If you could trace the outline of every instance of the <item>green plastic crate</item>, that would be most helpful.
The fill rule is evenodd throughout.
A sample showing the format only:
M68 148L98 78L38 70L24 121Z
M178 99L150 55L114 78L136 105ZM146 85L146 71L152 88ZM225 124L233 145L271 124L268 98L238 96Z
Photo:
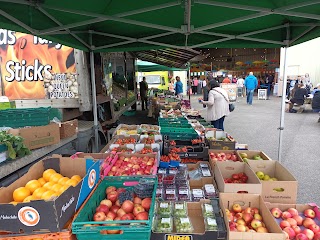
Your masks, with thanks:
M163 135L165 140L185 140L189 140L197 138L199 136L197 132L192 128L179 128L165 127L161 127L161 134Z
M191 128L193 127L189 124L181 123L173 122L171 123L163 123L159 124L161 128L164 127L168 127L183 128Z
M132 176L128 177L105 177L97 187L95 191L85 204L72 224L72 231L76 236L78 240L101 240L119 239L132 240L130 239L149 240L151 235L152 223L156 196L157 180L156 176ZM155 183L152 198L152 203L149 212L149 220L116 221L105 222L98 222L92 221L95 210L102 200L105 199L106 195L105 191L107 187L114 186L117 188L123 188L130 189L142 178L153 179ZM104 234L100 232L104 230L121 230L123 234ZM94 224L109 224L107 223L120 224L116 226L87 226Z
M61 114L57 109L53 109L49 107L47 108L37 108L15 109L10 109L2 110L0 116L0 127L6 127L19 128L29 126L44 126L49 124L51 120L55 117L61 119Z

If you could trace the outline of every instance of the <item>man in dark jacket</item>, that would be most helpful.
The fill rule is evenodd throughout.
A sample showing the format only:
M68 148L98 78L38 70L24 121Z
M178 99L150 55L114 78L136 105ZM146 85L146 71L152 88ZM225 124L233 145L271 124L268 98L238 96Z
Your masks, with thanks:
M146 79L144 76L142 80L139 84L140 88L140 96L142 104L142 110L144 111L146 107L147 110L147 106L148 98L147 96L148 92L148 85L146 81Z
M317 86L312 93L313 97L312 102L312 108L313 112L315 112L320 113L320 83L318 83ZM319 116L318 122L320 122L320 118Z
M297 111L293 109L294 104L301 105L305 104L304 103L305 98L308 94L307 95L307 91L304 87L303 89L303 84L298 84L298 87L295 92L293 98L290 99L289 106L289 112L292 113L296 113Z

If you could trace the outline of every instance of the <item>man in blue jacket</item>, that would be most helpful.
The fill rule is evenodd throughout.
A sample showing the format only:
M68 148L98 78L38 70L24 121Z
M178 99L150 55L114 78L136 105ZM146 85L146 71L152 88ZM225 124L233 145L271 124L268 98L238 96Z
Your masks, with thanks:
M176 76L175 92L176 95L181 99L183 99L183 85L181 81L179 76Z
M245 83L244 83L247 90L247 104L252 105L252 103L254 91L257 88L258 84L257 78L253 75L253 72L250 72L248 76L245 79Z

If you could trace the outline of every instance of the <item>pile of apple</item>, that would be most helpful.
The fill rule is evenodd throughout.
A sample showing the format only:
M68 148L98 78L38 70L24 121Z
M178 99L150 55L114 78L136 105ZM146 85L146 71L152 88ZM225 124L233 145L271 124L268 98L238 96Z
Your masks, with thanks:
M249 232L268 233L268 231L263 221L262 217L259 213L259 209L257 208L252 208L248 207L244 209L242 209L241 205L237 204L234 204L231 209L232 210L226 209L226 215L229 221L229 225L230 231L245 232Z
M304 240L320 240L320 228L314 220L316 216L315 211L311 209L308 209L303 212L303 214L299 214L298 210L294 208L290 208L283 212L278 208L272 208L271 212L274 217L278 219L282 219L280 226L283 231L287 235L287 239Z
M106 199L102 200L97 208L95 213L93 217L93 221L111 221L134 220L148 220L149 216L148 212L151 206L152 200L151 198L146 198L142 199L138 197L134 197L133 201L129 200L125 200L121 205L119 199L119 194L127 190L124 188L117 188L113 186L109 186L106 190ZM109 234L118 234L121 230L107 230L106 233ZM116 224L105 224L105 226L113 226Z
M231 178L225 178L224 181L226 183L247 183L248 179L248 176L243 172L239 172L241 173L233 174L232 174Z
M111 176L122 176L143 175L148 175L152 174L152 169L155 163L155 158L153 157L146 156L142 157L132 156L124 157L126 156L120 156L119 158L111 168L108 174L106 175Z
M209 154L209 158L210 156L211 160L216 161L232 161L237 162L235 161L240 161L235 153L227 153L223 152L219 153L210 152Z
M257 170L256 175L260 180L267 181L278 181L278 179L274 177L268 176L270 175L263 173L265 172L259 171L258 172Z

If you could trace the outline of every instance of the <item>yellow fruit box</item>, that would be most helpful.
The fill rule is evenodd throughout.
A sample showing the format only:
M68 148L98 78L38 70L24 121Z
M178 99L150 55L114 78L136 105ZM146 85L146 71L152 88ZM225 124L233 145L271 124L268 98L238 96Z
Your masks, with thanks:
M274 218L264 202L260 195L254 194L245 194L223 193L219 193L220 201L220 205L224 218L227 230L228 240L285 240L286 238L285 234L282 231L280 227L274 219ZM225 209L231 210L234 204L239 204L243 210L249 207L252 208L256 208L259 210L259 214L262 216L263 222L269 233L261 232L247 232L231 231L229 225L229 221Z
M262 186L262 193L261 195L265 202L278 203L283 203L292 204L296 203L297 197L298 187L298 183L292 173L277 161L269 160L271 161L264 161L248 160L248 164L255 173L259 172L263 172L264 175L268 175L271 179L264 178L267 180L261 180ZM277 178L273 180L272 178Z
M62 157L58 155L53 155L42 160L36 163L29 169L27 173L7 187L0 188L0 207L1 211L0 218L0 232L7 232L13 234L34 234L46 232L61 232L69 219L73 216L97 183L99 179L99 161L81 158L74 159L67 157ZM42 178L46 178L48 180L46 184L42 179L38 181L41 187L33 188L34 193L41 188L45 188L46 193L39 197L30 197L30 192L24 190L17 193L13 194L16 189L23 187L28 183L28 189L31 189L29 183L32 180L36 180ZM69 186L63 186L70 184L60 182L65 190L55 192L50 190L50 196L42 197L44 195L48 195L48 190L52 181L56 181L53 184L65 177L71 178L75 175L79 175L76 182ZM30 202L11 203L14 198L23 198L25 195L29 195ZM57 178L52 175L46 175L47 177L43 177L43 172L49 169L53 169L53 173L60 173Z

